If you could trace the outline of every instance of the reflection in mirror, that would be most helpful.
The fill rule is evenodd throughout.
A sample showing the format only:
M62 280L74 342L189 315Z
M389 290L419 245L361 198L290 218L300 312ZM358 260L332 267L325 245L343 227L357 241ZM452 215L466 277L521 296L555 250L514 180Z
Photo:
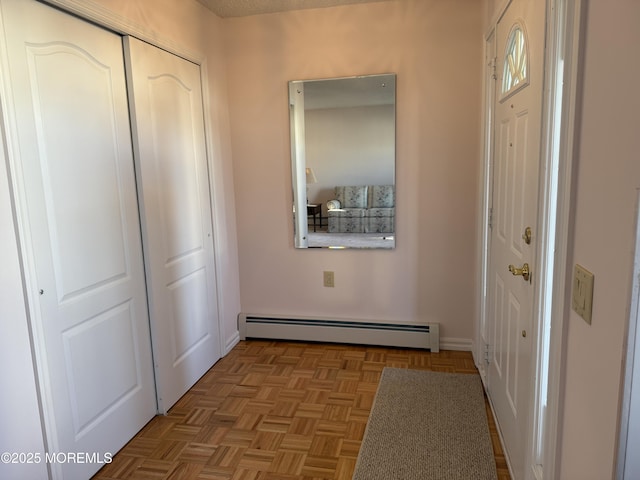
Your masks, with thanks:
M388 74L319 80L289 81L289 91L295 246L299 248L395 248L395 112L396 74Z

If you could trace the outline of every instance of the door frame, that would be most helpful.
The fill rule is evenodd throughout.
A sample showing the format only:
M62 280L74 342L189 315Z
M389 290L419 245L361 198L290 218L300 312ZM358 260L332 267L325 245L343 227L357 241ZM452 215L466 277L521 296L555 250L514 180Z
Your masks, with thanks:
M567 288L570 272L571 215L574 146L581 48L584 9L582 0L546 0L544 75L538 202L539 241L537 254L540 278L534 300L533 330L534 340L531 376L535 393L529 416L525 478L539 480L556 478L559 471L560 459L556 449L561 433L558 423L562 413L564 365L564 347L566 343L565 319L569 306ZM487 299L491 214L494 99L492 76L496 67L495 61L485 62L483 77L483 171L482 175L479 256L480 277L474 353L482 378L485 383L491 346L484 340L491 338L488 329L488 303ZM494 14L484 38L485 59L495 59L495 52L490 52L491 44L495 50L495 32L498 21L512 1L504 0Z

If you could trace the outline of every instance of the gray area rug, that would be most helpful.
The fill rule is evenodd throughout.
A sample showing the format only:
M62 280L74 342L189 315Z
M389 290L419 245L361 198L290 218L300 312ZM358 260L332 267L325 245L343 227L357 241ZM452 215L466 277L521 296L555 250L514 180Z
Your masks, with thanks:
M454 374L395 368L384 368L355 468L354 480L497 480L497 475L484 403L483 390L479 376L470 374Z

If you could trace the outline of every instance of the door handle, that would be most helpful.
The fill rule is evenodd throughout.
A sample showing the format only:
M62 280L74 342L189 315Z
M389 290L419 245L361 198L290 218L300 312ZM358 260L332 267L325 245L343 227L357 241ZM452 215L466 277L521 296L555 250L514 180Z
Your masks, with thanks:
M508 266L508 270L515 276L522 276L524 281L529 281L530 279L530 271L528 263L524 263L522 267L523 268L518 268L511 264Z

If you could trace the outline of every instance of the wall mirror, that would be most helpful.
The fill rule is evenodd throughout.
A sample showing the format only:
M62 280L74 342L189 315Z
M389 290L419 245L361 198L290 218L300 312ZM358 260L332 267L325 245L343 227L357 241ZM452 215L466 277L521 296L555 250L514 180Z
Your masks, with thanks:
M294 244L298 248L357 248L390 249L395 248L395 172L396 74L385 74L331 79L290 81L289 88L293 198Z

